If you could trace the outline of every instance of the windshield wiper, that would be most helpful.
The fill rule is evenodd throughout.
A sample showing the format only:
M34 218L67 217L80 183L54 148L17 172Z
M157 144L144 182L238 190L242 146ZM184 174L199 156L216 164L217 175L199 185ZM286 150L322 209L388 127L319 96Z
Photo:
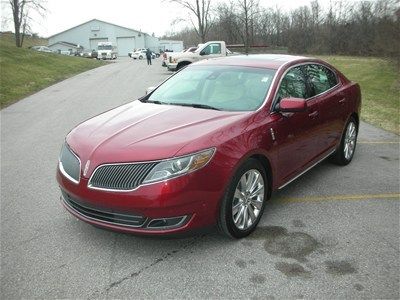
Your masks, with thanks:
M161 104L166 104L166 103L156 100L143 100L142 102L146 103Z
M221 110L215 107L204 104L188 103L179 103L169 102L168 104L172 105L187 106L197 108L208 109L217 110Z

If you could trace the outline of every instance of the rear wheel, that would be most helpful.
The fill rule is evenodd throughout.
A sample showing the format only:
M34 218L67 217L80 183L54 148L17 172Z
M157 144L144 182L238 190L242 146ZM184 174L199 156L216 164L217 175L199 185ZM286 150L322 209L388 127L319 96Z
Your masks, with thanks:
M346 128L343 134L339 148L336 151L332 158L335 163L339 165L346 165L350 163L354 155L356 147L358 131L358 126L356 120L352 116L346 126Z
M262 215L267 197L267 192L268 186L266 173L261 163L254 159L250 159L242 165L234 176L222 201L218 223L220 230L227 236L235 238L241 238L250 234L256 227Z

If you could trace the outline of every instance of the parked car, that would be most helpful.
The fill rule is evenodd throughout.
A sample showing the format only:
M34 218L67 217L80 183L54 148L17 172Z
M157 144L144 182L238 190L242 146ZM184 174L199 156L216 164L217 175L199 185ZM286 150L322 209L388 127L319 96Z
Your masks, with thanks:
M32 46L30 49L41 52L53 53L53 51L49 48L46 46Z
M85 50L82 52L82 56L86 58L97 58L97 51L93 49L94 50Z
M146 58L146 50L138 50L140 51L136 51L132 53L131 58L136 59L142 59Z
M142 49L132 53L130 57L134 59L144 59L146 58L146 54L147 50L146 49ZM152 59L155 59L156 57L156 55L153 51L152 53Z
M158 235L188 231L217 224L221 231L230 237L241 238L251 233L259 222L272 191L281 189L320 162L329 157L339 165L347 165L352 161L356 146L360 115L361 97L359 84L350 81L334 67L318 59L283 55L249 55L206 60L191 65L174 75L140 99L101 114L78 125L67 136L60 155L57 178L65 208L76 217L93 225L123 232Z

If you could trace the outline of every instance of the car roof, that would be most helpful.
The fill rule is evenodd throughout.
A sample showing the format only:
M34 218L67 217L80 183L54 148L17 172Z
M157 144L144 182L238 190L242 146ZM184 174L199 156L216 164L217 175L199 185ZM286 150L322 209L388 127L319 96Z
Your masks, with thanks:
M271 69L277 69L283 65L289 63L297 62L297 61L301 62L305 60L311 61L315 61L317 60L312 58L301 56L288 55L280 54L254 54L250 55L235 55L219 58L204 60L195 65L227 65L236 66L259 67Z

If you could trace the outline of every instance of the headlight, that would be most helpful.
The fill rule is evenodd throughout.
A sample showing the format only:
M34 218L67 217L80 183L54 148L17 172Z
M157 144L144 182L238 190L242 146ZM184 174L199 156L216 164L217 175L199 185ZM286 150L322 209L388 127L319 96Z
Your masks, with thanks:
M162 181L168 179L184 175L202 168L210 161L215 151L215 148L211 148L194 154L160 162L154 167L146 177L142 183L150 183L158 181Z

